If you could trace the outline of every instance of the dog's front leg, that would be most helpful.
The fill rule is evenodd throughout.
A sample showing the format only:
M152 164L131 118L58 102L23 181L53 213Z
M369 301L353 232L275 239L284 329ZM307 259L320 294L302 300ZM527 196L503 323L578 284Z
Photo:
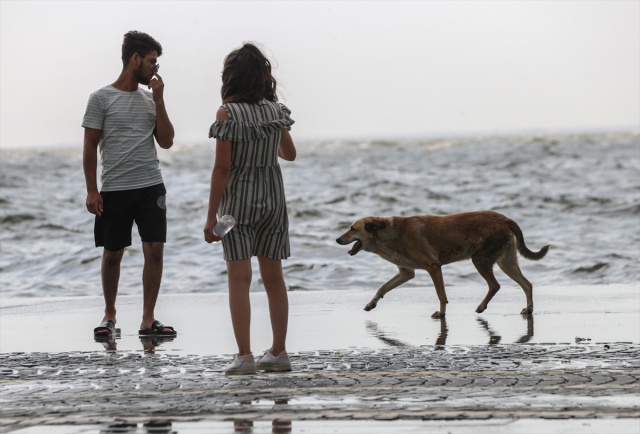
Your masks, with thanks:
M443 278L441 270L441 266L438 264L428 266L427 270L431 277L438 297L440 306L440 310L433 313L431 318L441 318L445 316L446 312L446 305L448 302L446 295Z
M415 270L404 268L399 268L399 272L392 278L384 284L377 290L375 295L369 303L365 306L364 310L369 311L373 309L377 306L377 302L387 293L393 289L405 283L415 277Z

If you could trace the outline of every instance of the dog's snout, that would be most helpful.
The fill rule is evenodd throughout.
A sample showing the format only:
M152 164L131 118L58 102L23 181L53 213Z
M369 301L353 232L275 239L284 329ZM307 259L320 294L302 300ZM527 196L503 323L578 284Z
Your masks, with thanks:
M348 237L344 234L343 234L334 241L340 245L346 245L350 243L349 237Z

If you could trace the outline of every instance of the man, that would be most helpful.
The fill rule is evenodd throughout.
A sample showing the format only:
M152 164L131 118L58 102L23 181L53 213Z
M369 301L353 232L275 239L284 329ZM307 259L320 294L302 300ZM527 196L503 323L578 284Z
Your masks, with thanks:
M91 94L83 120L84 136L83 163L87 189L86 207L90 213L95 214L94 233L96 247L104 247L101 270L105 309L102 323L94 329L94 337L99 338L115 337L116 305L121 262L125 247L130 246L133 223L135 221L142 241L144 264L142 276L143 290L143 312L139 335L176 336L174 327L165 326L155 319L154 311L160 287L163 269L163 250L166 239L166 195L153 137L161 147L168 150L173 144L174 130L166 110L163 96L164 82L157 72L159 68L158 59L162 53L162 47L154 38L142 32L130 31L124 35L122 50L123 69L116 81ZM102 170L100 192L97 186L97 158L98 146L101 154ZM148 86L151 92L139 88L139 84Z

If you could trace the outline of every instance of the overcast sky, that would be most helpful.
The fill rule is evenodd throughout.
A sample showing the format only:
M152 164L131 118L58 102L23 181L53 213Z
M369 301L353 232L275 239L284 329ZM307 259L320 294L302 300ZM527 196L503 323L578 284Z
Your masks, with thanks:
M640 1L360 1L258 1L1 1L0 5L1 147L52 146L82 146L81 122L89 93L114 81L122 69L120 53L123 34L132 29L147 32L161 42L164 51L159 72L165 81L165 99L178 144L206 143L208 129L220 104L220 74L224 56L247 40L261 43L274 63L280 98L293 112L295 140L414 137L481 132L498 133L538 129L544 131L627 127L638 128L640 121Z

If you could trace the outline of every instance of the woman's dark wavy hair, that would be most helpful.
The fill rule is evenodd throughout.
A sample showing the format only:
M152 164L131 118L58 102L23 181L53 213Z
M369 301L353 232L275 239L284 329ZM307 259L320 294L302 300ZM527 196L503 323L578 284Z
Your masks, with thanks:
M124 36L122 47L122 55L123 67L127 66L133 54L137 53L141 56L144 57L152 51L156 51L158 56L162 56L162 48L161 44L148 34L137 31L129 31Z
M271 63L261 51L254 45L246 42L242 47L233 51L225 58L222 76L222 83L221 94L223 102L236 102L257 103L263 98L273 102L277 101L276 89L277 83L271 72Z

